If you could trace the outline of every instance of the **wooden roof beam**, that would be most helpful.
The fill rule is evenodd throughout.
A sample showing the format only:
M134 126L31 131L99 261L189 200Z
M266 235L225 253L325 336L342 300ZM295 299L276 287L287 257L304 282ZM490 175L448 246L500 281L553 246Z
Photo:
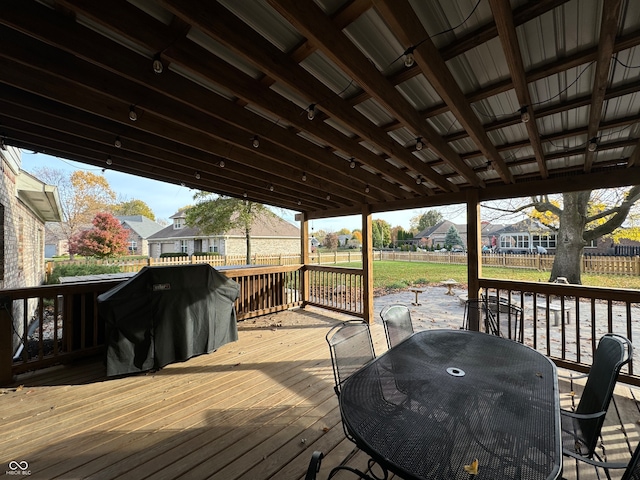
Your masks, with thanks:
M585 161L584 169L587 173L591 170L597 147L597 136L602 115L605 94L609 80L609 75L613 60L612 57L622 4L622 0L608 0L602 4L602 18L595 73L592 91L592 101L589 116L587 144L585 148Z
M428 181L445 191L457 190L456 185L448 181L437 172L431 169L408 151L400 146L382 130L350 106L331 90L274 46L267 44L264 39L219 4L210 3L196 5L185 0L160 0L164 6L187 22L191 23L212 37L259 67L263 72L287 85L311 102L323 97L322 109L342 124L347 125L356 133L395 160L421 175ZM426 194L428 187L423 184Z
M547 178L548 173L544 158L544 153L535 119L530 96L518 39L516 33L512 12L509 0L489 0L502 46L507 62L518 101L523 111L523 118L536 159L541 178Z
M390 112L419 137L423 137L430 148L440 156L454 169L475 186L480 186L482 182L468 165L460 159L459 155L443 141L436 131L422 120L414 109L406 100L386 79L340 30L336 29L320 9L312 4L303 4L294 0L267 0L273 7L308 38L312 38L314 43L318 44L323 52L346 72Z
M486 158L490 161L505 183L513 183L513 177L506 164L486 134L479 119L467 101L462 91L418 18L413 14L413 10L407 0L374 0L374 7L404 45L415 46L413 53L424 75L448 106L453 114L482 152Z

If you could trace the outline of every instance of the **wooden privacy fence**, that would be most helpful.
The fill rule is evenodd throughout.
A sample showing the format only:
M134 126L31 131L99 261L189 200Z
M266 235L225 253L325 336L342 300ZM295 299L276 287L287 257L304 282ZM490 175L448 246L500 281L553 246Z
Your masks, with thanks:
M48 279L56 265L85 263L93 265L116 266L123 272L136 272L148 265L179 265L201 263L207 263L214 267L236 266L241 267L246 266L246 257L242 255L203 256L155 258L142 259L137 258L131 259L124 258L100 260L48 261L46 272ZM582 259L581 267L583 273L640 276L640 256L629 257L599 256L584 255ZM482 262L483 266L530 269L542 271L551 271L555 255L530 254L526 255L502 254L482 254ZM373 251L373 260L419 262L467 265L467 254L460 252L414 252L392 251ZM331 252L314 253L310 255L309 265L324 265L362 262L362 253L358 251L339 251ZM251 265L300 265L302 256L294 254L278 254L276 255L253 255Z
M640 276L640 256L629 257L584 255L582 258L581 267L583 273ZM542 271L550 271L553 265L555 255L527 254L523 255L509 254L482 254L482 265L512 268L532 269ZM467 253L447 252L405 252L383 251L374 253L374 260L382 260L435 263L454 264L467 264Z

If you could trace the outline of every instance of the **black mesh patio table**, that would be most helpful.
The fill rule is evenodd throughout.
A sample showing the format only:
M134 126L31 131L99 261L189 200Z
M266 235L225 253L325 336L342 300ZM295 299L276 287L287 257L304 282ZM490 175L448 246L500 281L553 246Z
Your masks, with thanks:
M517 479L536 480L560 478L562 463L559 404L556 367L549 359L529 347L507 339L476 332L460 330L429 330L416 333L354 374L344 383L340 397L340 408L345 427L360 448L391 471L406 479ZM478 472L473 478L464 466L471 466L477 458Z

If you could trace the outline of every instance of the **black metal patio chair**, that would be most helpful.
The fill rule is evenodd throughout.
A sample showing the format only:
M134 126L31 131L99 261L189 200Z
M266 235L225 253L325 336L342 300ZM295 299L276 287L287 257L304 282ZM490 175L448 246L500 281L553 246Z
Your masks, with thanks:
M341 386L348 377L356 371L375 358L375 354L370 329L368 324L359 320L353 320L340 323L329 330L326 336L326 340L329 345L333 369L335 384L335 392L339 397Z
M339 324L331 328L325 337L329 346L335 382L334 390L339 398L343 383L354 373L375 358L375 353L369 325L365 322L358 320L351 320ZM387 476L386 470L382 471L385 476L372 478L368 474L375 462L371 459L366 473L345 465L359 450L357 445L336 468L332 470L328 478L332 478L335 473L340 470L346 470L356 474L359 478L371 480L386 480ZM321 452L314 452L305 480L315 479L323 456ZM353 438L346 429L343 423L343 428L346 438L355 443Z
M392 348L399 343L414 333L410 312L407 306L398 304L386 306L381 312L380 315L384 326L388 347L388 348Z
M621 368L630 361L633 349L630 341L622 335L608 333L601 338L595 352L592 365L587 377L586 383L578 404L574 411L561 409L563 455L587 462L595 457L598 462L602 461L596 453L596 447L617 380Z
M610 480L611 478L609 470L616 469L625 469L620 480L640 480L640 442L636 447L632 456L628 463L624 463L604 462L593 459L585 458L581 460L592 466L601 468L605 472L606 478ZM562 480L566 480L564 476Z
M478 315L480 324L484 326L484 331L490 334L507 338L523 343L524 341L523 312L521 308L515 305L505 298L499 298L491 295L487 297L483 295L480 299L470 299L465 302L465 308L462 329L469 329L470 318L474 315Z
M379 477L371 472L371 468L375 462L369 459L367 472L363 472L357 469L342 464L332 469L326 478L329 480L335 476L338 471L348 471L354 474L358 478L365 480L387 480L388 476L386 470L382 472L382 476ZM324 457L323 453L319 451L314 451L305 476L305 480L317 480L317 475L320 469L322 460Z

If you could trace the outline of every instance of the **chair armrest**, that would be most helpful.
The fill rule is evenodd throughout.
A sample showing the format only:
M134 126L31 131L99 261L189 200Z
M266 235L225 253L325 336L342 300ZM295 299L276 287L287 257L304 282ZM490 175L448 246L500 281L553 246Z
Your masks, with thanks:
M321 461L324 456L322 452L318 451L314 451L311 458L306 475L305 476L305 480L316 480L316 475L319 471L321 466Z
M569 456L593 466L602 468L607 469L623 469L628 467L628 463L607 462L599 460L593 458L589 458L580 454L567 449L563 449L563 455Z
M607 412L605 411L601 411L589 414L582 414L574 412L567 410L561 409L561 415L577 419L588 420L596 419L600 417L605 416Z
M558 378L569 379L579 379L586 378L588 377L588 373L585 373L581 374L573 374L567 375L557 374Z

